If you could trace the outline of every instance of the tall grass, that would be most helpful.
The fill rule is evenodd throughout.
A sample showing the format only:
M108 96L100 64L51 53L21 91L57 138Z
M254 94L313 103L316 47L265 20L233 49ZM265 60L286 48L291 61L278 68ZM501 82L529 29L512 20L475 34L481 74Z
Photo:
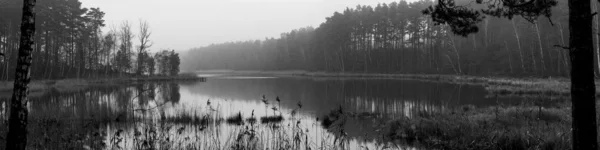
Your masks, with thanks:
M346 142L337 142L342 137L330 138L324 138L319 142L315 142L309 138L308 132L311 127L306 127L301 124L302 119L298 118L291 118L292 124L286 124L282 122L284 116L265 116L261 117L261 124L257 124L256 119L253 112L248 118L243 118L243 114L240 112L225 119L218 118L209 120L224 120L228 124L234 124L230 126L222 124L223 121L216 121L212 122L206 121L202 122L200 117L181 115L177 117L160 117L165 118L158 121L145 120L137 123L132 129L126 130L114 130L109 139L111 139L109 144L108 149L234 149L238 150L263 149L344 149ZM200 116L216 116L210 113L216 113L216 111L209 111L209 113ZM331 143L330 139L337 140Z
M546 109L540 109L533 107L505 107L499 108L488 108L459 110L448 113L441 113L429 115L419 116L412 118L401 118L387 123L384 129L386 134L386 138L390 140L401 140L407 144L420 145L426 147L440 149L554 149L559 150L570 149L570 123L569 110L552 108Z
M31 117L29 149L238 149L242 150L251 149L349 149L355 137L349 136L346 126L348 121L361 118L372 122L375 129L372 137L364 138L366 142L374 141L378 148L400 149L404 146L430 149L570 149L571 141L570 134L570 109L568 103L542 107L529 104L480 108L468 106L437 112L413 112L414 116L397 118L383 118L384 115L367 112L349 112L341 106L328 114L317 118L302 118L298 113L302 111L302 103L298 102L297 107L289 114L281 115L285 112L278 105L265 103L265 116L255 116L253 110L251 114L236 113L230 116L222 116L220 107L214 107L209 99L203 111L166 116L162 108L144 111L134 111L135 115L122 115L122 112L109 113L88 119L66 120L51 116ZM305 124L315 119L321 124ZM6 128L0 128L0 135L6 134ZM272 112L268 112L269 106L275 107ZM284 100L277 98L274 100L278 103ZM0 146L4 144L4 140L0 140ZM6 125L4 121L0 125Z
M29 149L138 149L142 150L153 149L234 149L238 150L263 149L347 149L347 144L338 141L342 138L325 132L318 132L312 131L316 126L302 124L305 120L299 117L284 118L283 111L272 111L276 115L258 117L253 114L247 115L239 112L227 117L222 118L218 106L215 110L209 100L207 101L208 107L201 113L183 113L167 116L162 108L148 109L144 111L130 111L136 114L129 114L123 115L119 112L103 115L88 119L66 119L58 117L32 117L29 126L30 130L28 146ZM317 142L311 137L315 134L325 138L321 138ZM1 127L0 134L5 134L7 130ZM0 146L4 144L4 140L0 140ZM300 106L293 110L300 111Z

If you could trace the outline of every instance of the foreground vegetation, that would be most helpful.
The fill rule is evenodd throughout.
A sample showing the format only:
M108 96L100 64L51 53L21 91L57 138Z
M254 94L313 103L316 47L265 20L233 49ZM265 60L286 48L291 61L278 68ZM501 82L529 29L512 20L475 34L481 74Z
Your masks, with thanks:
M386 138L393 140L403 140L408 143L414 143L432 148L449 149L548 149L563 150L571 148L571 127L570 112L569 108L556 108L542 109L531 107L513 107L468 109L458 112L453 112L449 114L437 114L423 115L412 118L403 118L395 120L386 125Z
M414 116L391 119L391 121L384 119L374 121L374 126L378 127L377 131L380 137L375 140L385 142L392 142L401 145L408 145L416 147L439 149L547 149L561 150L571 149L571 132L570 107L565 104L558 104L546 108L538 106L525 105L517 106L503 106L483 108L477 108L470 106L461 107L445 112L439 113L416 112ZM322 124L326 127L330 128L348 118L356 119L364 116L353 113L336 110L324 117Z
M348 149L348 139L343 139L343 136L336 136L322 130L315 124L304 124L300 122L311 122L305 118L293 115L284 119L282 115L262 116L259 121L254 114L247 115L239 113L228 116L222 116L220 107L215 107L208 102L206 109L194 114L185 113L173 116L167 115L162 107L136 108L129 109L124 112L99 112L97 116L92 116L68 119L51 113L41 116L36 116L29 118L31 132L27 134L31 141L26 147L33 149L172 149L292 149ZM7 132L5 123L0 121L0 133ZM314 140L313 135L317 136L320 140ZM7 144L1 141L0 145Z
M399 149L408 147L430 149L548 149L561 150L570 149L571 140L570 107L567 103L548 104L544 107L525 104L514 106L504 106L477 108L473 106L458 107L444 112L414 112L412 116L392 119L377 117L381 115L364 112L347 112L341 108L334 110L328 115L320 117L319 124L302 124L312 119L292 116L279 121L270 122L265 119L283 116L269 116L261 117L239 113L221 118L218 110L208 111L204 114L180 115L171 117L156 113L124 119L114 117L76 120L65 120L58 117L46 117L34 118L30 120L32 128L31 136L43 138L32 138L31 148L62 148L67 147L77 149L83 148L100 149L288 149L362 149L364 145L350 145L350 140L375 141L375 149ZM350 137L346 134L345 125L351 119L366 119L373 123L375 136L367 137Z

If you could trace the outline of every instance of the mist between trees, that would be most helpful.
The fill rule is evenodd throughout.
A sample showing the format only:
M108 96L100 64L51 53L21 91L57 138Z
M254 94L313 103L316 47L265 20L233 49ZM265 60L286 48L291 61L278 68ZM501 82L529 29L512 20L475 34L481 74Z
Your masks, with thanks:
M105 13L98 8L82 8L80 0L39 0L36 6L36 29L33 56L33 62L31 70L32 79L82 78L97 77L117 77L137 75L176 75L179 71L179 55L172 50L163 50L154 54L148 52L152 45L150 24L140 19L140 31L132 31L130 22L124 22L119 25L111 27L109 31L102 32L101 28L105 26L103 18ZM0 52L6 54L0 65L0 80L10 80L14 78L18 49L20 20L23 1L17 0L0 0ZM134 47L133 40L138 40L141 44Z
M436 26L429 16L423 15L422 11L435 2L423 0L415 2L402 1L374 6L359 6L348 8L342 12L336 12L317 28L307 27L284 33L279 38L221 43L193 49L182 60L182 70L217 69L254 70L298 70L344 72L393 73L429 73L452 74L488 75L537 76L568 76L569 70L568 51L554 45L568 45L568 10L566 1L561 1L552 10L551 24L549 18L541 17L531 22L518 16L511 20L487 16L479 26L480 32L465 37L454 35L447 25ZM594 17L594 28L598 28L598 16ZM466 0L458 0L458 4L471 2ZM598 48L598 35L595 35L595 44ZM593 1L593 7L597 9L598 1Z

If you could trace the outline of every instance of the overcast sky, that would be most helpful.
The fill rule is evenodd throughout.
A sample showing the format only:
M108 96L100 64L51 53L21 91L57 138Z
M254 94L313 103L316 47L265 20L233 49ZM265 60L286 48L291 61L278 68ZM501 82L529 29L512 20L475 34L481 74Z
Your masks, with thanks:
M140 19L148 21L152 31L151 41L155 42L151 50L155 52L159 50L168 48L180 51L211 44L232 41L260 39L267 37L279 37L280 33L303 27L310 26L316 27L336 11L342 11L347 7L354 7L359 4L364 5L375 5L379 3L389 3L395 0L81 0L84 7L98 7L106 13L105 19L107 26L120 25L122 21L128 20L134 27L136 35Z

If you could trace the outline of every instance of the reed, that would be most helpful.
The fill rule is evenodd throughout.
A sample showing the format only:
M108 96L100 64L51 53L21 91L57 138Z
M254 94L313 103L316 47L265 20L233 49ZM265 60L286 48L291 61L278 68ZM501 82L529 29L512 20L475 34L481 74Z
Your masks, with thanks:
M242 116L241 112L240 112L235 115L227 117L226 122L227 124L236 125L242 125L244 124L244 120Z
M540 109L533 107L506 107L500 108L460 109L450 113L439 113L426 116L417 116L413 118L402 118L389 122L384 128L386 138L390 140L401 140L409 144L413 144L424 145L425 147L439 149L558 149L570 149L570 124L569 111L566 109L558 109L554 108L546 109Z
M266 116L260 117L261 123L265 124L274 123L280 123L284 120L283 116L278 115L276 116Z

